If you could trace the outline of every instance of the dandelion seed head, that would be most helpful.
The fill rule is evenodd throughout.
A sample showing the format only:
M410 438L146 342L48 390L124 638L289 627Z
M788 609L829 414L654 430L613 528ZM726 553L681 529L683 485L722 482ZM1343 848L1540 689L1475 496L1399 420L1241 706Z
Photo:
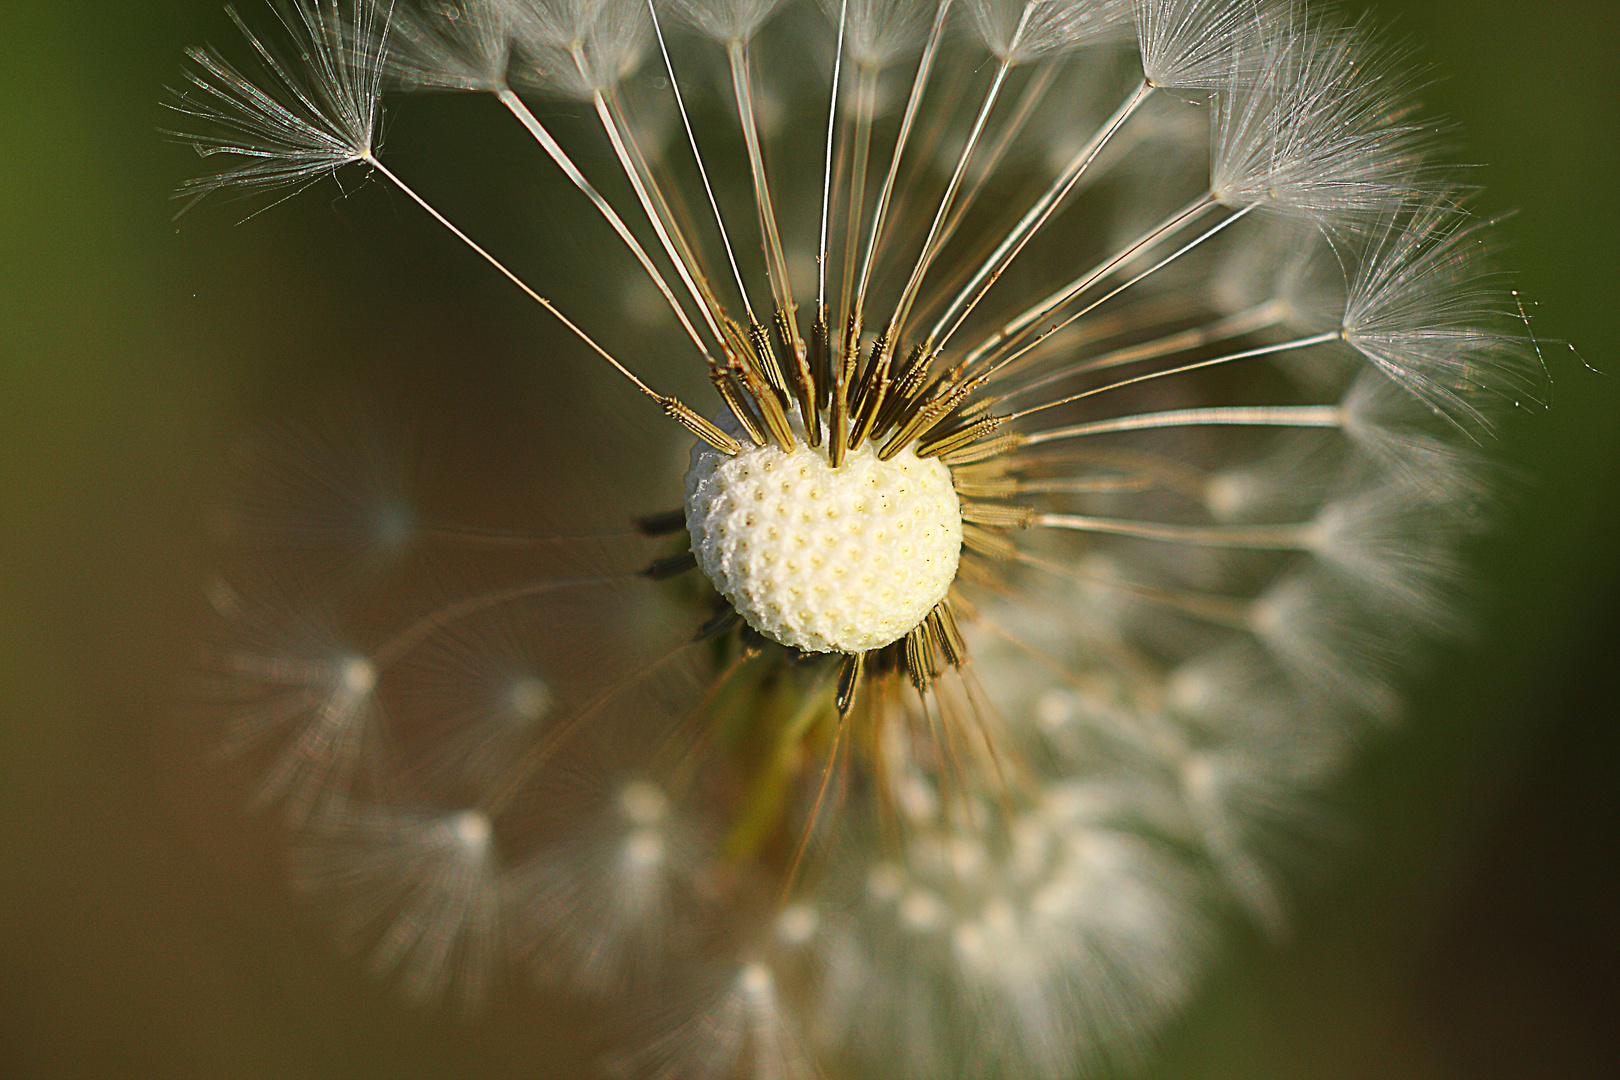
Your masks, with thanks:
M1280 938L1297 874L1336 838L1326 792L1370 735L1401 717L1403 675L1426 642L1467 628L1464 546L1497 512L1487 439L1502 410L1536 398L1521 304L1495 276L1491 222L1470 218L1435 164L1445 126L1420 111L1408 50L1285 0L740 0L294 0L280 7L292 50L250 34L255 76L202 52L184 111L227 132L202 148L246 163L193 189L302 183L358 161L567 336L545 361L595 363L619 380L625 424L595 425L576 394L538 403L578 455L530 471L502 509L498 468L443 501L479 519L452 523L387 441L312 428L247 456L216 534L228 553L211 595L223 626L199 682L228 748L295 832L294 880L328 912L340 939L417 1000L486 998L504 965L621 1023L609 1065L629 1076L744 1079L822 1075L1068 1080L1136 1065L1158 1028L1198 990L1232 916ZM382 90L488 92L540 151L547 215L578 213L614 252L559 271L524 277L533 238L463 230L457 193L432 203L379 156L374 137ZM595 477L648 460L647 506ZM606 526L577 514L579 491L613 511ZM533 529L535 504L569 535Z

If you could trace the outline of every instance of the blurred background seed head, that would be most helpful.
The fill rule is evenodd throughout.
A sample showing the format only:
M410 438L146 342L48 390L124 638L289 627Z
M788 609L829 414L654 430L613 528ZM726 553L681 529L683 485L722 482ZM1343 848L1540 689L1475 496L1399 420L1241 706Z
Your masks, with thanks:
M0 135L0 1075L28 1077L574 1076L599 1052L568 1003L510 991L477 1023L407 1011L356 962L334 960L323 928L284 886L284 855L269 826L240 812L240 795L174 706L205 616L204 555L213 505L242 436L320 401L406 418L431 446L435 428L458 435L458 462L501 462L497 488L525 471L564 477L586 452L539 402L565 394L626 439L642 426L640 408L583 365L552 360L561 338L484 275L446 266L433 227L393 195L347 200L333 184L238 225L259 204L221 203L172 222L168 193L198 162L157 134L185 46L234 35L215 0L130 0L108 7L11 4ZM1376 14L1416 40L1442 77L1424 98L1461 124L1467 160L1483 161L1484 212L1521 209L1504 230L1539 335L1573 340L1600 375L1551 347L1552 409L1510 422L1501 450L1527 480L1504 525L1476 553L1492 597L1475 640L1449 647L1417 692L1408 733L1375 749L1352 785L1364 833L1327 885L1304 894L1296 937L1282 948L1246 940L1167 1035L1151 1077L1600 1077L1620 1058L1615 777L1620 771L1620 395L1613 255L1617 242L1620 14L1608 0L1549 0L1530 9L1504 0L1386 0ZM489 169L459 202L477 232L518 221L522 235L547 238L524 267L542 276L598 250L595 223L547 197L549 183L517 169ZM495 106L421 99L390 149L428 185L466 182L449 163L514 147ZM646 464L627 457L607 477L632 493L652 484ZM550 274L560 302L602 283Z

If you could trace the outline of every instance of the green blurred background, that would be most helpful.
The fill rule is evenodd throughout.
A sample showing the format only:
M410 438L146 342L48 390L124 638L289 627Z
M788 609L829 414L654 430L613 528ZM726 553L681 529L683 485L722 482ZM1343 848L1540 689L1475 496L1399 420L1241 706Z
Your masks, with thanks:
M348 383L466 413L545 392L531 359L535 319L446 251L408 207L379 189L344 203L329 185L240 226L242 206L209 206L173 224L167 192L199 162L155 133L185 45L234 37L215 0L141 0L63 5L4 0L0 107L0 1075L11 1077L500 1077L577 1075L590 1048L566 1033L578 1018L530 994L515 994L477 1024L409 1013L329 949L320 927L285 891L275 837L245 814L173 707L204 614L199 591L206 510L232 439L254 424ZM1510 425L1502 450L1528 479L1505 527L1478 552L1493 594L1477 641L1448 650L1418 690L1411 732L1373 753L1352 791L1365 831L1334 872L1303 893L1298 936L1280 949L1242 940L1193 1013L1169 1032L1154 1077L1594 1077L1620 1074L1620 460L1620 363L1615 363L1620 21L1615 0L1387 0L1377 12L1420 43L1443 77L1428 98L1459 121L1490 211L1521 210L1505 229L1541 334L1572 340L1601 375L1552 348L1553 408ZM531 197L529 225L571 235ZM400 151L413 168L427 168L430 147L418 140Z

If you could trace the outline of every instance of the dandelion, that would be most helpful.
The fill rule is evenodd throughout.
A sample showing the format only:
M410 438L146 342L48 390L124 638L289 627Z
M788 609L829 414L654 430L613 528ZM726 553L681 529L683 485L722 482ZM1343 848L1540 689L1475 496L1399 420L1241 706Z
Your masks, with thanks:
M580 364L603 364L652 404L648 439L685 457L661 504L621 507L634 531L602 536L537 536L441 521L411 498L408 463L350 418L270 441L250 458L220 533L234 553L214 592L223 627L199 688L294 836L295 879L412 999L487 1000L511 970L598 1003L616 1035L611 1067L645 1076L1073 1076L1141 1058L1159 1024L1195 995L1228 912L1285 934L1290 874L1337 831L1324 797L1361 740L1400 715L1400 673L1423 640L1463 626L1460 546L1489 513L1485 442L1503 410L1534 402L1537 370L1490 267L1489 227L1438 169L1434 122L1418 111L1406 53L1284 0L863 0L292 0L276 8L291 52L246 29L259 80L203 50L177 103L199 152L235 166L181 188L187 202L225 188L300 187L346 168L378 176L568 332ZM566 311L507 264L502 238L477 238L384 161L377 137L386 96L426 91L491 95L638 280ZM682 366L708 376L710 401L666 393ZM558 100L587 124L552 130Z

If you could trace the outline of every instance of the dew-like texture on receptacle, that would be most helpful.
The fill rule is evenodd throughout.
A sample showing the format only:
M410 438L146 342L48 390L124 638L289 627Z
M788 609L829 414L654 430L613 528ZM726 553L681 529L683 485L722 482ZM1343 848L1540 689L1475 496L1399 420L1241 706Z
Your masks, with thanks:
M960 505L948 467L936 459L919 459L909 448L882 462L868 444L849 454L837 470L831 467L824 452L798 444L791 453L770 444L730 456L700 443L694 450L686 481L685 513L693 552L702 571L754 629L778 642L810 652L859 652L891 644L913 629L945 595L957 571L962 539Z

